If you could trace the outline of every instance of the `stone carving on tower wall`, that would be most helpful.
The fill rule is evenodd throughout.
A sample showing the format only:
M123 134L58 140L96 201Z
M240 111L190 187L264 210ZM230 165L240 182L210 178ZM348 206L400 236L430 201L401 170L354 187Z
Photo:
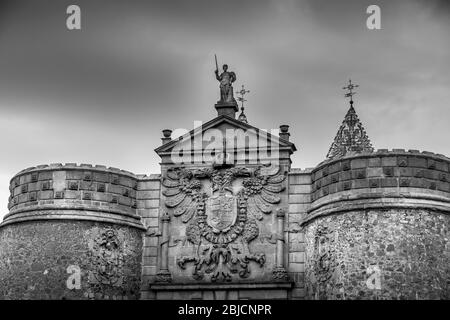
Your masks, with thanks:
M314 252L311 258L312 264L312 269L309 271L313 273L314 282L312 281L310 290L311 290L316 299L326 299L327 293L331 292L334 285L334 281L332 281L333 275L335 275L336 269L338 266L336 259L336 253L334 248L336 244L335 233L325 225L319 225L314 235L313 244Z
M264 252L251 252L249 244L259 236L260 232L258 221L263 220L265 215L269 215L274 211L273 206L281 201L279 194L284 190L285 173L281 173L279 166L261 166L253 169L242 167L189 169L183 168L169 169L162 182L164 187L163 194L166 198L165 205L172 210L173 217L179 217L186 225L186 240L195 246L195 254L178 256L176 262L181 269L185 269L190 263L194 266L192 276L195 280L204 279L207 274L213 282L226 282L231 281L233 277L246 278L251 274L251 266L263 267L266 262L266 256Z
M89 276L91 282L114 286L119 286L122 284L123 276L123 268L124 260L122 246L117 233L114 229L108 228L102 232L94 239L91 251L93 269Z

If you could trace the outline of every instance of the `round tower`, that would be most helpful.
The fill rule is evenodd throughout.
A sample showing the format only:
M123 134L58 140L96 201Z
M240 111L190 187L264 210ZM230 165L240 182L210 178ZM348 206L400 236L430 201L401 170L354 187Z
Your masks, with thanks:
M137 179L132 173L102 166L67 164L54 164L29 168L18 173L10 182L9 212L0 226L0 242L2 246L0 253L0 299L139 299L141 270L142 244L142 233L145 229L136 213L136 201Z
M327 155L328 159L317 166L312 172L311 205L302 223L306 241L306 255L305 273L306 295L307 299L450 299L450 244L449 240L450 212L450 159L442 155L412 150L395 149L391 151L382 149L375 152L369 139L353 108L352 89L357 87L350 82L348 87L351 106Z

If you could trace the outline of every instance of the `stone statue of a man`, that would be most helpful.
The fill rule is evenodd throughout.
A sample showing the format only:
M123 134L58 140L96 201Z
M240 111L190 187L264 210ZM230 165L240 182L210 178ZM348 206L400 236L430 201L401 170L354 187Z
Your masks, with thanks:
M223 67L223 71L219 76L219 72L218 69L215 70L216 78L220 83L220 93L221 97L220 102L231 103L236 103L236 102L233 96L233 90L232 83L236 81L236 75L234 72L228 71L228 65L224 63Z

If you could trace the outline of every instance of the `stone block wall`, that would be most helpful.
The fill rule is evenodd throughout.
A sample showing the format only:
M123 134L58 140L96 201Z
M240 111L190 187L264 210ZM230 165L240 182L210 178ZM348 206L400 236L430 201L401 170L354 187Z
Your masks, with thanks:
M311 198L311 173L312 169L307 169L303 170L294 168L289 173L288 177L289 207L287 220L286 237L287 241L286 246L286 250L288 253L288 259L287 270L291 278L294 282L294 286L291 292L291 299L300 299L304 298L305 292L305 242L304 233L300 225L301 222L305 217L310 206Z
M141 295L141 299L155 299L155 294L149 290L149 283L154 282L156 274L159 268L158 263L158 254L160 231L160 201L161 193L160 195L161 186L159 173L154 175L144 176L138 176L139 180L138 184L137 201L138 214L142 219L144 225L147 231L144 236L142 262L142 272Z
M450 191L450 182L449 159L442 155L438 155L428 152L421 152L413 150L407 151L398 148L392 151L381 149L375 153L343 158L322 163L312 172L312 200L316 205L324 202L330 198L329 196L334 194L345 195L357 194L363 192L373 193L381 190L386 191L404 191L440 195L446 197Z
M137 204L136 196L138 180L132 173L118 169L101 166L66 164L53 164L29 168L20 172L11 179L10 185L9 212L5 217L3 224L7 224L19 221L35 220L38 216L47 219L75 219L117 223L142 228L140 217L136 214Z

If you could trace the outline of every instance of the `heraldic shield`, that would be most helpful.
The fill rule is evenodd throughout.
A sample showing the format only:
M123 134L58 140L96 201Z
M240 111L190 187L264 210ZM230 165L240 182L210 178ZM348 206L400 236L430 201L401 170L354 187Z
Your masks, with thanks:
M235 224L237 216L237 198L233 195L221 192L209 198L206 202L206 214L207 216L206 221L208 225L212 228L214 233L226 232Z
M251 262L263 268L266 261L265 252L253 252L250 243L260 235L259 220L263 223L264 215L270 215L273 211L273 205L281 203L280 193L285 189L284 182L286 178L286 173L281 171L281 166L263 166L253 168L241 167L208 167L196 169L176 168L170 168L164 177L162 183L164 187L162 193L166 197L165 204L174 217L180 217L182 222L186 223L185 236L186 240L197 247L192 254L177 256L176 263L181 269L185 269L189 263L194 265L192 275L195 280L226 281L232 281L233 275L237 275L241 279L249 277L251 272Z

